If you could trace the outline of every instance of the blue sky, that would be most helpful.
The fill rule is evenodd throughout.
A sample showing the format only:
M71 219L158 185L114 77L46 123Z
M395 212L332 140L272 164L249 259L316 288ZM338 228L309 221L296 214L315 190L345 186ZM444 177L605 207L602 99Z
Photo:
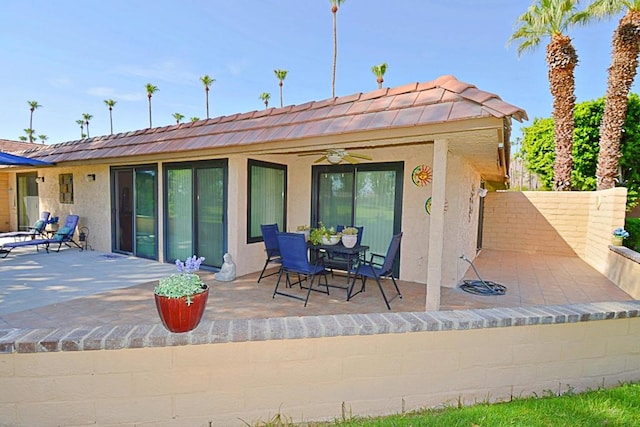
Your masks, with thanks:
M184 0L180 1L148 0L73 1L65 0L5 0L0 18L0 99L0 138L17 140L29 126L29 100L34 100L43 106L34 112L33 129L49 137L47 144L80 139L80 129L76 122L85 112L94 116L90 123L90 136L109 134L109 113L103 101L111 97L118 102L113 111L114 133L148 128L148 106L144 84L151 83L159 88L152 101L154 127L176 123L171 114L178 112L187 117L206 117L204 88L198 78L206 73L216 79L210 91L211 117L265 108L258 96L263 92L271 92L270 106L279 106L279 88L273 69L288 69L283 89L285 105L331 98L332 20L329 0ZM522 0L347 0L338 13L338 53L336 95L340 96L377 89L371 66L387 61L386 88L431 80L447 73L527 110L530 119L550 116L552 105L544 56L546 41L536 50L518 57L516 45L506 46L518 17L531 2ZM610 63L611 37L618 18L571 31L580 60L576 73L576 93L578 102L602 97L606 90L606 72ZM520 135L520 125L515 123L514 139Z

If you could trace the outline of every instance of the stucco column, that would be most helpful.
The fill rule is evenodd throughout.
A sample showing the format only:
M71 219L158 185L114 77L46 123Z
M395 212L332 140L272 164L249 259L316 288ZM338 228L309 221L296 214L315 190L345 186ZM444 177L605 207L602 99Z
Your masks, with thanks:
M429 253L427 265L427 282L426 311L439 310L440 306L440 290L442 275L443 247L444 247L444 221L446 188L448 140L434 140L432 198L429 232Z

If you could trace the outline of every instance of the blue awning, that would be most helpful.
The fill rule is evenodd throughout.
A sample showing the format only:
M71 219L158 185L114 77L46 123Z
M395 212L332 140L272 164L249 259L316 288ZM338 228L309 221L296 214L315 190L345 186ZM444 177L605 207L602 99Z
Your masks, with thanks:
M30 166L42 166L53 165L53 163L38 160L11 154L3 152L0 152L0 165Z

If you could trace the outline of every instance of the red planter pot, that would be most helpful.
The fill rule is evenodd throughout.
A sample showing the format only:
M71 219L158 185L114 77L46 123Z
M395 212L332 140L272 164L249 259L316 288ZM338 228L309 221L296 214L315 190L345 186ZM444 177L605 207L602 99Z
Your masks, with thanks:
M178 298L170 298L154 294L157 310L163 324L169 331L176 333L181 333L190 331L197 327L201 320L207 303L209 292L208 286L205 291L191 297L192 304L187 305L186 301L186 297Z

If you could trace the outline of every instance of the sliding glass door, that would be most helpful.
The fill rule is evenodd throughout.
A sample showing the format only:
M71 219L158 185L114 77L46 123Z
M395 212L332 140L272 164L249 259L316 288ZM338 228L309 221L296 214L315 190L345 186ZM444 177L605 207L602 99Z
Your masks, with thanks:
M114 214L112 218L112 228L114 230L113 249L116 252L132 254L136 256L151 259L158 259L158 247L157 236L158 232L157 213L157 166L137 166L131 167L113 168L112 173L113 192L112 203Z
M165 228L166 244L165 251L167 260L184 259L193 255L205 257L203 265L221 268L226 247L226 213L227 161L209 161L202 162L171 164L165 165Z
M36 181L37 173L19 173L17 176L17 194L18 208L17 212L18 216L18 230L23 230L32 225L40 218L39 205L38 185Z
M319 221L329 228L339 225L347 225L364 226L362 244L370 246L370 252L384 254L393 235L401 231L402 187L403 163L324 166L314 166L313 172L312 224L315 226Z

